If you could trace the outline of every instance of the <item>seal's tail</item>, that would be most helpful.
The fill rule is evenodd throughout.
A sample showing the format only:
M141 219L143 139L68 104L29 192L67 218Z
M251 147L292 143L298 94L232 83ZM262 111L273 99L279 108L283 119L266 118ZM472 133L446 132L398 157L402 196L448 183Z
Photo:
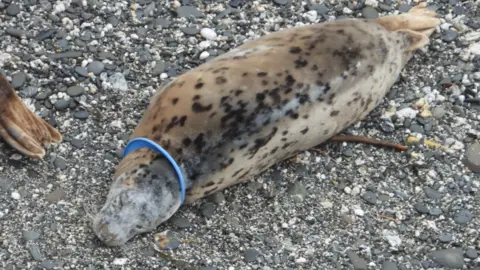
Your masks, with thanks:
M385 28L390 31L396 31L405 33L410 39L410 45L407 50L410 51L423 47L429 43L429 36L434 32L436 27L440 24L440 20L436 16L436 12L427 8L425 1L412 8L409 12L399 15L386 16L377 18L376 22Z
M44 146L48 146L52 142L62 142L62 137L58 131L48 123L43 120L30 111L15 92L13 88L8 82L4 76L0 73L0 137L12 147L21 153L32 158L43 158L45 154Z

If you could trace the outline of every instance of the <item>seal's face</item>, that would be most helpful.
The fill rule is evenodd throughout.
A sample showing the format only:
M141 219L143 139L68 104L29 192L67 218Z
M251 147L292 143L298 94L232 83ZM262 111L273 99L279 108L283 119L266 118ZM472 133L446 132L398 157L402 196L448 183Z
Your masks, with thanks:
M123 173L117 176L108 194L106 202L101 210L95 217L93 227L96 234L107 246L115 246L122 245L137 234L154 230L157 226L171 217L181 205L178 181L168 162L162 159L157 159L146 165L142 165L139 167Z

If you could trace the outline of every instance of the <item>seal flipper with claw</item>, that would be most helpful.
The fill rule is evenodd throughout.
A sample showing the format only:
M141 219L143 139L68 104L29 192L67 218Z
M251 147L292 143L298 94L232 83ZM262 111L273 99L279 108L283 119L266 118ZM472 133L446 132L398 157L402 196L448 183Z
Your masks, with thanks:
M4 76L0 72L0 137L9 145L24 155L33 158L42 159L45 155L44 147L53 142L62 142L62 135L53 127L45 121L37 116L31 111L25 105Z

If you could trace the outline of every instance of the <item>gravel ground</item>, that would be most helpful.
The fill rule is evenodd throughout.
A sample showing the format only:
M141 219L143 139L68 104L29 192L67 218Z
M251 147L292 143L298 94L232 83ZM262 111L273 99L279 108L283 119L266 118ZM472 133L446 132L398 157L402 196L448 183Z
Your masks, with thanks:
M348 129L345 133L364 135L404 143L410 135L421 140L404 153L366 145L330 143L300 154L296 158L278 165L249 182L236 186L184 207L169 221L154 232L137 237L121 248L106 248L96 238L90 226L91 216L104 202L119 155L155 90L161 83L250 39L287 27L348 17L373 17L407 11L414 3L387 0L345 1L256 0L216 0L194 1L140 0L135 3L124 1L90 0L59 1L33 0L13 1L0 1L0 68L30 108L57 127L64 137L64 142L51 148L43 161L32 161L19 155L0 142L0 265L2 269L375 269L480 269L479 203L480 185L480 93L480 1L437 0L430 5L441 14L444 23L433 36L430 48L416 54L385 101L367 120ZM170 239L166 250L155 248L154 234L167 231ZM435 142L449 149L430 147Z

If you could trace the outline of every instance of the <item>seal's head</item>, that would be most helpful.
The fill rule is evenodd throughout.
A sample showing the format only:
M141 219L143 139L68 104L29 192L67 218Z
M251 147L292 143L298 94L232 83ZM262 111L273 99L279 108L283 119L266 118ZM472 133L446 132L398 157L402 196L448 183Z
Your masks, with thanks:
M169 162L162 156L148 149L139 149L128 154L120 163L115 175L114 180L104 205L94 219L93 229L100 240L109 246L120 246L136 235L153 230L160 224L168 219L177 211L181 204L181 196L180 187L177 175Z

